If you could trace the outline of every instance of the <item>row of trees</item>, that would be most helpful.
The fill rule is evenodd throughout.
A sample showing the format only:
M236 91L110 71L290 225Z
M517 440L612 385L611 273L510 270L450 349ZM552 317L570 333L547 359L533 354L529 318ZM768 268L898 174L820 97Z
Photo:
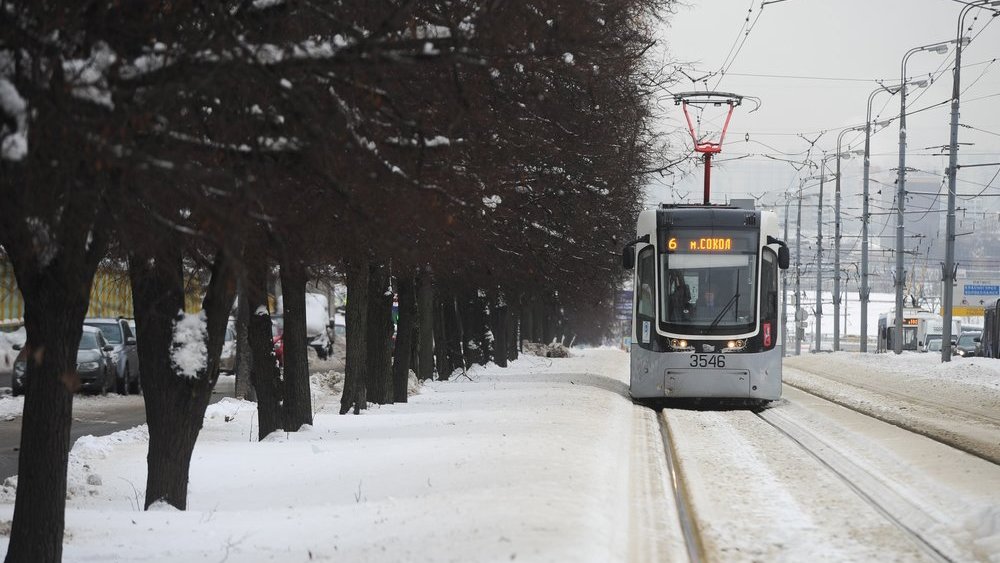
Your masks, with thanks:
M568 4L554 0L467 2L260 0L97 3L0 0L0 245L13 266L23 296L29 356L17 495L7 561L60 561L76 351L95 270L103 260L127 265L133 296L150 441L145 506L161 499L183 510L191 455L216 378L226 324L238 292L247 322L250 382L258 402L260 432L293 431L312 421L306 352L305 287L311 276L334 269L346 277L349 294L346 380L341 412L359 412L370 402L404 401L407 373L444 377L477 361L504 364L516 351L517 336L546 340L565 332L596 339L611 316L619 247L630 238L641 201L641 178L658 148L649 128L650 98L663 78L646 61L655 25L671 0L616 0ZM195 377L180 375L171 355L179 312L183 310L186 274L193 270L207 278L203 308L206 361ZM283 292L286 356L283 374L274 367L267 310L267 272L277 264ZM399 327L392 347L391 288L399 295Z

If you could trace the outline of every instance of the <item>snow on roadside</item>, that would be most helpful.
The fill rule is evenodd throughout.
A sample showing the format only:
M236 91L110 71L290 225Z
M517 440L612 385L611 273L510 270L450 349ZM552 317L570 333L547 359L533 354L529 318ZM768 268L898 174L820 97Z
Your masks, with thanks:
M786 383L888 422L931 436L990 460L1000 460L1000 416L1000 360L984 358L955 358L953 362L942 363L935 355L918 353L890 354L841 353L809 355L785 358L784 379Z
M524 356L508 368L476 367L447 381L425 383L407 404L372 406L359 416L338 414L341 374L332 371L312 376L314 424L295 433L277 432L257 443L255 404L230 398L210 406L191 463L188 511L141 511L135 507L144 497L146 441L141 432L77 441L70 469L70 480L64 560L287 560L507 560L517 558L587 561L623 560L628 551L629 484L628 464L634 407L627 397L627 355L618 350L574 351L574 358L557 359ZM9 519L13 508L9 499L1 498L0 520Z

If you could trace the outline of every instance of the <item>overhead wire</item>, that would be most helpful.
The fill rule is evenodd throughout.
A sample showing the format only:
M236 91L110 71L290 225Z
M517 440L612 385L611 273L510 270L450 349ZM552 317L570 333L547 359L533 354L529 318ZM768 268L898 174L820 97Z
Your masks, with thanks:
M747 16L744 22L744 27L741 28L742 36L739 40L739 46L733 54L724 61L723 65L712 89L717 89L725 75L734 63L746 42L750 34L763 13L763 1L758 9L757 14L752 23L747 24L750 18L749 14L752 13L754 1L751 1Z

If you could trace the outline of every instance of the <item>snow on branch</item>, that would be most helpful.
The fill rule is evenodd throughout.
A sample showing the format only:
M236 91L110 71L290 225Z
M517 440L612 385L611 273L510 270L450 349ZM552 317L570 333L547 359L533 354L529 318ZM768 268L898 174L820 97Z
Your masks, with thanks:
M11 161L20 161L26 156L28 149L27 103L20 95L14 85L5 78L0 78L0 111L7 119L0 119L0 159ZM7 124L9 122L15 125L12 131Z
M107 71L119 58L107 43L99 42L94 45L88 58L84 59L70 59L62 62L63 70L67 81L72 88L73 97L113 110L114 106L107 78Z

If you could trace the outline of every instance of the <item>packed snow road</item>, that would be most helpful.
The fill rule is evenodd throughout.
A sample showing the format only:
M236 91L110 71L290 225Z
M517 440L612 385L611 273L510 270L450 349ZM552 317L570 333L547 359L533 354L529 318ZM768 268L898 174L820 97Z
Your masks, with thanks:
M783 398L756 412L749 409L667 407L659 413L674 461L677 501L688 505L697 546L692 559L740 561L747 560L801 559L819 554L826 560L971 561L1000 561L1000 434L996 407L1000 393L1000 362L982 360L947 366L928 365L927 357L873 357L854 354L793 357L786 362L786 384Z
M659 411L633 404L628 397L628 354L613 349L573 350L571 359L524 357L505 369L478 366L452 379L419 385L407 404L372 406L360 416L337 416L341 377L335 370L313 376L314 425L294 433L275 432L259 443L255 438L256 404L229 398L209 407L191 467L188 510L182 512L160 505L141 511L148 439L144 427L76 441L70 457L64 561L356 561L725 561L818 559L824 561L1000 561L1000 467L987 459L991 423L1000 388L1000 362L975 361L939 367L922 358L861 356L847 353L789 359L784 397L763 410L669 408ZM16 477L0 486L0 550L12 514ZM984 452L978 457L929 435L939 426ZM813 370L817 364L832 370L829 378ZM911 420L922 429L917 434L905 426Z

